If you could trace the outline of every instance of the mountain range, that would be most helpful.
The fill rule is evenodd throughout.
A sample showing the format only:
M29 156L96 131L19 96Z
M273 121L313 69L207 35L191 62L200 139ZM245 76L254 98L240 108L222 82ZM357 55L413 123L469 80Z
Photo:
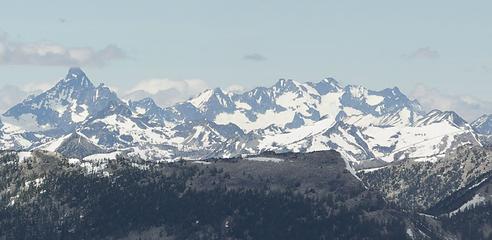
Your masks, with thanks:
M196 96L171 106L160 107L149 97L137 101L124 99L104 85L95 86L80 68L71 68L66 76L45 92L29 97L6 111L0 121L0 150L0 175L7 180L0 182L0 216L0 238L26 239L161 239L166 235L178 239L321 239L326 238L355 239L488 239L492 237L490 181L492 174L492 115L485 115L469 124L455 112L436 110L425 112L417 100L410 99L396 87L375 91L356 85L343 86L332 78L303 83L283 78L270 87L258 87L244 93L231 93L218 88L206 90Z
M133 101L120 99L117 94L104 85L95 86L80 68L70 68L66 76L50 89L36 96L31 96L8 110L2 116L0 126L0 148L9 150L30 151L36 149L63 151L74 137L85 142L89 149L79 149L80 153L71 153L82 159L92 154L112 156L116 153L149 160L201 159L213 157L227 157L256 154L266 151L285 152L307 152L323 150L337 150L352 166L361 168L406 159L415 159L421 161L435 161L451 150L463 145L483 145L483 136L492 135L492 115L486 115L469 124L455 112L435 110L426 113L418 102L410 99L396 87L375 91L356 85L341 86L335 79L327 78L317 82L300 83L289 79L281 79L270 87L258 87L243 93L230 93L218 88L205 90L197 96L169 107L160 107L150 98Z

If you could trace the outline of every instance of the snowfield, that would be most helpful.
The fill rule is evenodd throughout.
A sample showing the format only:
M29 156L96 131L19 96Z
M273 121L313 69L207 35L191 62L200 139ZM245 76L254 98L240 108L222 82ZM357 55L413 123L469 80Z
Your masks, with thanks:
M85 138L89 143L111 154L84 156L88 159L115 158L114 153L121 152L147 160L172 161L179 159L202 159L214 157L229 157L241 155L254 155L267 150L278 151L308 152L333 149L339 151L350 164L360 164L367 160L379 159L388 162L410 158L420 161L436 161L448 151L465 144L480 145L475 129L488 126L488 118L482 117L473 127L453 112L443 112L436 109L426 114L417 102L408 98L396 88L389 88L377 91L354 85L342 86L333 79L329 78L316 82L301 83L293 80L282 79L269 88L259 87L243 93L227 93L218 88L207 90L187 101L165 108L158 107L150 98L139 101L124 101L104 85L94 86L82 70L73 67L67 75L52 88L37 96L31 97L8 110L2 117L0 132L0 145L5 149L28 151L38 149L53 151L63 148L64 141L75 132Z

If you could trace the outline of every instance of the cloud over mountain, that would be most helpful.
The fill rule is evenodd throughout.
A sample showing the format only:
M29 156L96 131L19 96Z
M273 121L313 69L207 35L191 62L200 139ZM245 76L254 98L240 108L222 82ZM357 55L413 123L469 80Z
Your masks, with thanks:
M35 42L24 42L12 40L5 34L0 34L0 65L37 65L60 66L103 66L115 60L127 58L126 54L122 49L115 45L108 45L101 49L95 49L91 47L69 47L56 43L43 41Z
M28 96L28 93L24 91L18 87L10 85L7 85L0 88L0 112L4 112L8 109L16 104L21 101Z
M183 101L199 93L208 87L207 83L203 80L199 79L189 79L179 80L161 79L155 78L157 79L151 79L138 82L133 88L124 95L124 99L139 100L148 97L152 97L159 106L170 106L178 102Z
M414 90L410 94L410 96L418 100L423 106L427 110L437 109L446 110L451 110L455 111L464 117L466 120L471 121L484 114L485 113L492 113L492 103L472 96L455 95L443 93L437 89L433 88L421 84L416 86Z

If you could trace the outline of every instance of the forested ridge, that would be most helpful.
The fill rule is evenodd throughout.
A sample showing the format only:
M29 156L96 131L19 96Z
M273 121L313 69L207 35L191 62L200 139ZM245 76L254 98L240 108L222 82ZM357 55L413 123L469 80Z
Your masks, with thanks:
M34 157L20 162L15 154L4 154L1 158L0 173L4 180L0 182L0 239L410 239L409 231L418 238L437 239L448 234L440 225L413 214L404 212L384 200L379 193L368 189L345 169L345 164L335 151L327 151L308 154L288 154L278 155L286 161L280 163L251 161L240 159L213 159L200 163L185 161L170 163L152 163L121 158L105 162L103 170L90 171L81 164L72 164L69 160L54 154L38 152Z

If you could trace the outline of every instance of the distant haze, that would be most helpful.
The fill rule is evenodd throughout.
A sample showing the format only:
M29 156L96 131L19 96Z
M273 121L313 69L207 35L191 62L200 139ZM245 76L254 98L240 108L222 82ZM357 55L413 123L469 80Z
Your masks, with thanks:
M280 78L291 78L300 82L315 81L331 76L345 84L356 84L375 89L397 86L413 97L420 97L425 108L451 108L470 120L484 113L491 113L492 61L490 44L492 34L490 10L492 6L490 1L461 2L437 1L396 2L392 1L310 1L306 3L295 1L167 1L125 2L110 0L95 4L56 1L49 7L42 1L29 2L29 8L24 1L11 1L3 4L0 16L0 85L14 85L25 91L39 90L61 78L69 66L82 66L95 83L105 83L125 97L153 96L161 104L179 101L210 87L220 87L224 89L250 89L257 86L270 86ZM141 87L157 79L162 81L159 88ZM14 96L25 96L19 93Z

